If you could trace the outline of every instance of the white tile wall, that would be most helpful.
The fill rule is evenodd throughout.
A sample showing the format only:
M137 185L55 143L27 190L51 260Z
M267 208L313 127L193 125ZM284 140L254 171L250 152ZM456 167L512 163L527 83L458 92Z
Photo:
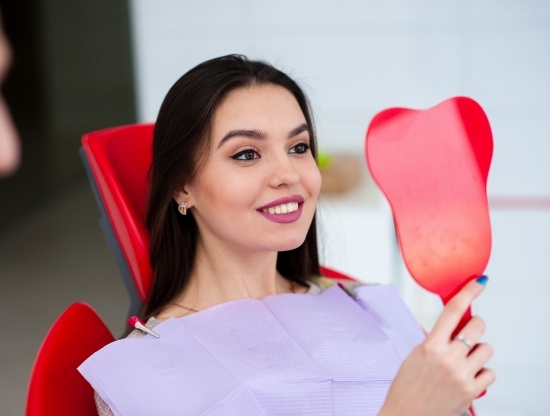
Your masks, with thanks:
M338 2L326 0L279 1L229 0L182 1L178 0L132 0L132 10L140 119L153 121L166 91L184 72L207 58L237 52L268 60L298 79L310 94L318 124L320 146L325 149L363 151L363 139L368 122L376 112L390 106L426 108L454 95L470 95L485 107L494 131L495 150L488 186L490 196L509 197L550 197L550 2L543 0L387 0L383 1L345 0ZM492 277L486 292L476 303L474 311L483 315L488 323L487 339L495 343L497 352L492 363L499 373L499 381L477 405L480 416L540 416L550 413L550 396L546 391L550 383L550 338L547 334L550 290L550 208L535 210L492 210L494 247L487 273ZM404 297L424 323L429 326L439 309L439 300L419 289L406 274L395 250L390 209L378 198L358 198L329 199L321 204L324 263L367 280L392 280L400 284Z
M550 18L550 8L547 0L532 0L522 1L520 5L516 0L469 0L466 4L472 21L481 22L493 23L501 30L506 30L508 26L503 26L503 23L520 24L526 24L534 22L547 23Z
M526 114L522 112L516 114L512 111L499 111L491 108L487 113L492 123L494 139L494 154L489 179L489 193L494 196L550 197L550 166L549 162L550 150L550 117L537 114Z
M528 415L545 415L550 409L550 397L547 393L550 370L550 335L546 329L550 324L549 312L550 308L548 300L550 291L550 258L547 251L550 246L550 211L534 210L514 211L492 210L492 224L494 240L492 256L487 272L491 279L486 291L476 304L475 311L485 318L487 325L486 339L494 343L496 347L495 355L490 364L498 373L501 381L494 385L485 401L505 409L513 409Z
M550 91L550 55L549 30L548 25L535 24L531 26L513 26L508 30L492 25L488 27L477 24L471 30L472 40L470 50L470 67L468 72L471 82L469 90L482 102L488 106L507 109L534 110L548 107L548 98Z

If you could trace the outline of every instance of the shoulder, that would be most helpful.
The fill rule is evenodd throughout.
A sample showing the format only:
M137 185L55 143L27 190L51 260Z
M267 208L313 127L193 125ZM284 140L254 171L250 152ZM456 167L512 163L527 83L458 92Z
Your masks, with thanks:
M94 396L96 408L98 415L99 416L114 416L113 412L112 411L105 401L100 397L98 393L94 391Z

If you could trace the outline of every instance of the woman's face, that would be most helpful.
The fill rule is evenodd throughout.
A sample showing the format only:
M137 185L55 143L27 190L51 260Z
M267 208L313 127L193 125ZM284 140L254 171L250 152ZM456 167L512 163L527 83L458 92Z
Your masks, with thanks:
M224 99L214 114L210 150L204 167L194 182L185 188L186 193L180 191L174 196L178 203L186 201L198 225L201 242L210 249L236 250L242 252L265 251L283 251L293 249L302 244L312 221L321 184L321 176L309 147L310 141L309 131L304 115L292 94L283 87L268 84L235 90Z

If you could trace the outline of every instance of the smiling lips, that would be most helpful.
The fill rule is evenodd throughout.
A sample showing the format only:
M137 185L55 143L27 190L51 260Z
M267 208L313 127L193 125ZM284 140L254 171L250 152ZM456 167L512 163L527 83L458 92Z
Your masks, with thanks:
M298 210L299 204L296 202L290 202L290 203L278 205L274 207L266 208L262 210L263 213L276 214L284 214L291 213Z
M281 198L271 202L257 209L258 212L266 218L271 221L279 223L290 223L298 220L301 216L304 199L301 195L294 195L290 197Z

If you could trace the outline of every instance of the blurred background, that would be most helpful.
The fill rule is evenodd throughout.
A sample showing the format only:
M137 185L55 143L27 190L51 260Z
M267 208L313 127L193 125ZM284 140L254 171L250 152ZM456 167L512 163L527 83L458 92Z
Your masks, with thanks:
M550 323L550 116L550 2L543 0L395 0L289 1L235 0L70 2L66 0L1 0L0 5L5 29L13 49L12 68L2 88L21 136L23 156L18 172L0 180L0 314L2 322L0 345L0 415L23 414L28 380L35 354L49 326L70 303L81 300L91 303L117 336L122 331L129 302L121 278L98 225L99 213L78 154L81 136L89 131L140 121L154 121L161 102L169 87L187 70L206 59L234 52L271 62L298 80L312 99L321 149L334 155L354 155L362 161L366 125L377 112L388 107L428 108L453 95L471 96L483 106L492 125L495 147L488 185L494 242L487 273L491 278L484 295L474 304L474 312L483 316L489 326L485 337L497 350L491 364L499 379L475 405L480 416L541 416L550 413L550 357L550 337L546 331ZM344 193L322 195L319 210L323 263L367 282L394 282L422 324L429 329L441 307L437 298L417 287L405 270L395 241L391 211L361 164L359 184Z

